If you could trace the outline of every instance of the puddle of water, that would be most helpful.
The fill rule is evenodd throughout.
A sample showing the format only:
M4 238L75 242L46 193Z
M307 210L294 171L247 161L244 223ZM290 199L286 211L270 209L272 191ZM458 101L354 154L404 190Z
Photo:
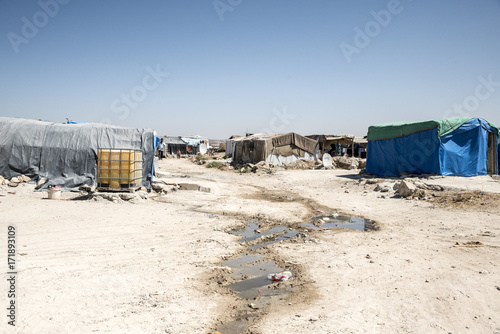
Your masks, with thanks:
M251 242L260 238L264 237L262 241L255 244L249 247L250 249L254 250L274 243L290 239L291 238L298 234L298 231L291 230L286 227L281 226L275 227L267 231L263 232L259 231L259 223L254 221L247 224L247 226L244 230L238 231L231 231L230 233L235 235L239 235L243 237L238 241L243 242ZM271 235L276 235L270 239L264 238Z
M253 304L253 309L247 305L243 305L240 314L236 316L230 321L220 325L217 329L220 333L229 334L237 334L245 332L248 328L250 321L261 316L261 309L270 304L275 296L281 296L292 292L292 288L288 287L281 289L273 289L272 285L274 282L267 278L268 274L285 271L275 263L267 261L263 256L257 253L247 253L236 258L225 261L222 265L232 268L233 272L229 275L238 282L228 285L228 288L236 292L240 298L248 300L248 304Z
M331 216L319 216L312 219L314 223L305 223L301 225L315 229L320 229L318 228L328 229L332 228L343 229L343 228L361 231L372 231L376 229L375 225L373 221L358 217L348 216L333 215Z
M246 304L241 310L241 314L235 317L230 321L218 326L218 331L224 334L236 334L244 332L248 327L250 320L261 316L259 310L268 305L276 298L281 298L285 295L293 292L293 288L289 285L281 286L281 289L272 287L273 282L267 278L267 274L282 272L283 268L278 267L276 263L266 261L264 257L259 254L257 249L271 244L290 239L300 232L283 226L278 226L265 231L260 231L259 221L250 221L243 230L233 230L228 233L241 236L240 243L248 242L253 244L248 246L249 252L236 258L225 261L222 265L234 269L230 276L237 281L227 287L234 291L242 298L253 304L251 309ZM313 218L312 222L301 224L315 230L329 228L345 228L363 231L375 230L374 222L359 217L341 216L321 216Z
M233 272L230 276L239 281L227 287L236 292L242 298L251 300L260 297L270 296L276 294L270 289L266 288L273 283L271 280L267 279L267 274L280 272L284 271L274 263L266 261L261 255L255 254L247 255L249 254L224 262L222 266L227 266L233 268Z

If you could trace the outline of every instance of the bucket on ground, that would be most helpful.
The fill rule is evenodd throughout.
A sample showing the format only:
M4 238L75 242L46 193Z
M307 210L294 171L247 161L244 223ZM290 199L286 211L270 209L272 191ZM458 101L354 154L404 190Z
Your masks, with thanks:
M61 196L61 188L57 186L53 187L48 188L48 199L59 199Z

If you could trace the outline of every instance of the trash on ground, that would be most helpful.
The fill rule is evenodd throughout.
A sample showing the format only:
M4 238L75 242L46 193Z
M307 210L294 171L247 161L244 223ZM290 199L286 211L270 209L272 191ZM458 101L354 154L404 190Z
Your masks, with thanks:
M268 279L272 280L273 281L285 281L289 279L289 278L293 276L292 272L288 271L283 271L285 272L276 273L272 273L268 275Z
M482 247L483 245L484 244L479 241L469 241L464 243L458 242L455 243L455 246L464 247Z

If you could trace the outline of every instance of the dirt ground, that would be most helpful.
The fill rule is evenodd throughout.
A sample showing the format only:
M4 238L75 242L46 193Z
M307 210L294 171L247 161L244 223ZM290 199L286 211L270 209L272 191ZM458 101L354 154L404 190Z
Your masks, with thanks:
M211 333L243 314L250 314L249 301L240 299L227 286L230 282L223 262L248 250L229 229L243 228L249 219L259 219L261 230L280 225L300 230L305 236L263 247L261 253L295 274L289 281L278 283L295 291L277 298L246 321L243 333L500 333L500 181L487 176L471 178L437 177L420 180L425 183L455 188L430 194L426 199L403 199L390 192L373 191L379 182L395 183L395 179L365 179L355 170L284 170L275 172L239 173L196 165L187 159L165 159L159 162L161 180L167 183L191 183L209 188L210 192L182 190L161 195L149 194L149 199L136 202L78 199L79 193L64 193L62 200L48 200L46 192L33 192L33 184L22 184L15 188L0 187L0 209L1 257L6 271L8 226L15 226L17 247L16 327L7 324L7 277L5 273L0 288L3 312L0 333ZM301 225L312 217L335 212L374 220L379 230L366 232L334 229L305 230Z

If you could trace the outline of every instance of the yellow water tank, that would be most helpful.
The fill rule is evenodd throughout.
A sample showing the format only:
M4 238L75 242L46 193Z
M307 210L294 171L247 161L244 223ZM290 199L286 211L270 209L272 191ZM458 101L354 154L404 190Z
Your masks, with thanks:
M124 189L140 186L142 179L142 152L137 150L99 149L98 154L98 178L97 176L98 187L102 188L117 189Z

